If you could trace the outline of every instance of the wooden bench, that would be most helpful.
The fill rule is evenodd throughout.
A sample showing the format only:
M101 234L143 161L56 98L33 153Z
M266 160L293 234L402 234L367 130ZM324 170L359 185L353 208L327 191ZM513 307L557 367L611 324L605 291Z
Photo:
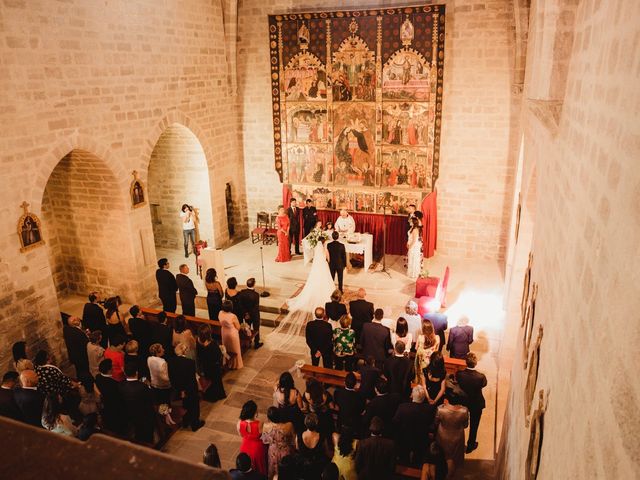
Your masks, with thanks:
M396 465L395 472L396 476L406 478L415 478L419 479L422 478L422 474L427 468L426 463L421 469L413 467L402 465ZM426 472L424 477L426 479Z

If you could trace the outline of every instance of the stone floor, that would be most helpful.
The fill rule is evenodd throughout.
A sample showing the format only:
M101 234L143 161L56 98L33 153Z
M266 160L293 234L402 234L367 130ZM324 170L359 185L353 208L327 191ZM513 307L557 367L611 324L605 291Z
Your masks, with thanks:
M511 369L511 348L502 349L505 315L503 308L503 274L498 262L448 258L437 255L425 262L431 276L441 276L446 266L450 266L451 273L447 297L447 310L451 327L461 315L467 315L475 329L475 340L472 349L479 357L478 369L486 374L488 381L484 394L487 401L478 433L479 448L467 457L467 466L460 474L460 478L491 478L494 455L501 430L508 385L504 372ZM243 370L226 373L224 382L228 397L214 404L202 402L202 418L206 420L206 425L196 433L185 430L177 432L164 448L166 452L194 462L201 461L202 453L210 442L218 447L224 469L232 467L239 448L239 438L236 432L236 424L241 405L248 399L254 399L258 403L261 420L265 418L265 410L270 405L273 386L281 371L290 370L303 390L303 379L295 377L295 362L300 359L308 360L306 346L302 337L286 353L273 348L278 342L275 334L270 336L271 328L263 327L261 332L265 345L262 349L246 352ZM396 318L403 310L404 303L413 297L414 282L405 276L402 257L387 256L387 268L390 274L355 269L345 274L345 286L350 289L365 288L369 299L378 307L384 308L386 314ZM279 307L304 284L309 266L304 267L302 257L295 256L290 263L275 263L276 245L263 246L266 288L272 295L261 300L262 306ZM255 277L261 290L262 284L260 254L260 244L253 244L248 240L224 250L225 272L227 277L235 276L241 284L249 277ZM181 252L157 251L158 255L169 258L174 272L185 259ZM204 287L192 270L192 276L199 291L204 291ZM199 313L206 316L206 310Z

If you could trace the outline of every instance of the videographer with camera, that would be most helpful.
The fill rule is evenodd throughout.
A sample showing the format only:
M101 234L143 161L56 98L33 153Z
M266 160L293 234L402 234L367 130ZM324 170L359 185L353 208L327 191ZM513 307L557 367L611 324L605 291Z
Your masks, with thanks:
M185 254L185 258L188 258L189 254L189 239L191 239L192 247L195 254L195 247L196 239L195 230L196 216L193 210L193 207L187 204L183 204L181 209L180 216L182 222L184 246Z

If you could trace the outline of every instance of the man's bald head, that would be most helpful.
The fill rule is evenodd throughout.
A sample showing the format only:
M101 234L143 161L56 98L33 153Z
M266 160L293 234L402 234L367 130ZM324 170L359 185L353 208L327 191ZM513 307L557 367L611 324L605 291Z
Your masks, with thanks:
M69 316L68 323L69 325L75 327L80 327L81 325L81 320L79 317L75 316L71 316L70 318Z
M366 292L364 288L360 288L357 293L359 298L362 299L364 299L366 295Z
M321 307L317 307L314 312L315 314L315 318L318 319L324 319L325 315L325 309Z
M38 376L34 370L25 370L20 373L20 382L23 387L37 387L38 383Z

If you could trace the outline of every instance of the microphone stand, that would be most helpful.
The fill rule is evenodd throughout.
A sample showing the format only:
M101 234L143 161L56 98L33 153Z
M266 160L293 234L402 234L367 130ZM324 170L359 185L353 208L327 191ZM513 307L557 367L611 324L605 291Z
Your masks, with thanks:
M387 220L386 222L387 216L386 209L385 207L383 215L383 248L382 265L382 269L375 273L384 273L391 278L391 274L386 267L386 252L387 224Z
M264 247L260 246L261 262L262 272L263 286L263 290L260 296L264 298L265 297L269 297L270 293L266 290L265 281L264 265L263 254L263 248Z

